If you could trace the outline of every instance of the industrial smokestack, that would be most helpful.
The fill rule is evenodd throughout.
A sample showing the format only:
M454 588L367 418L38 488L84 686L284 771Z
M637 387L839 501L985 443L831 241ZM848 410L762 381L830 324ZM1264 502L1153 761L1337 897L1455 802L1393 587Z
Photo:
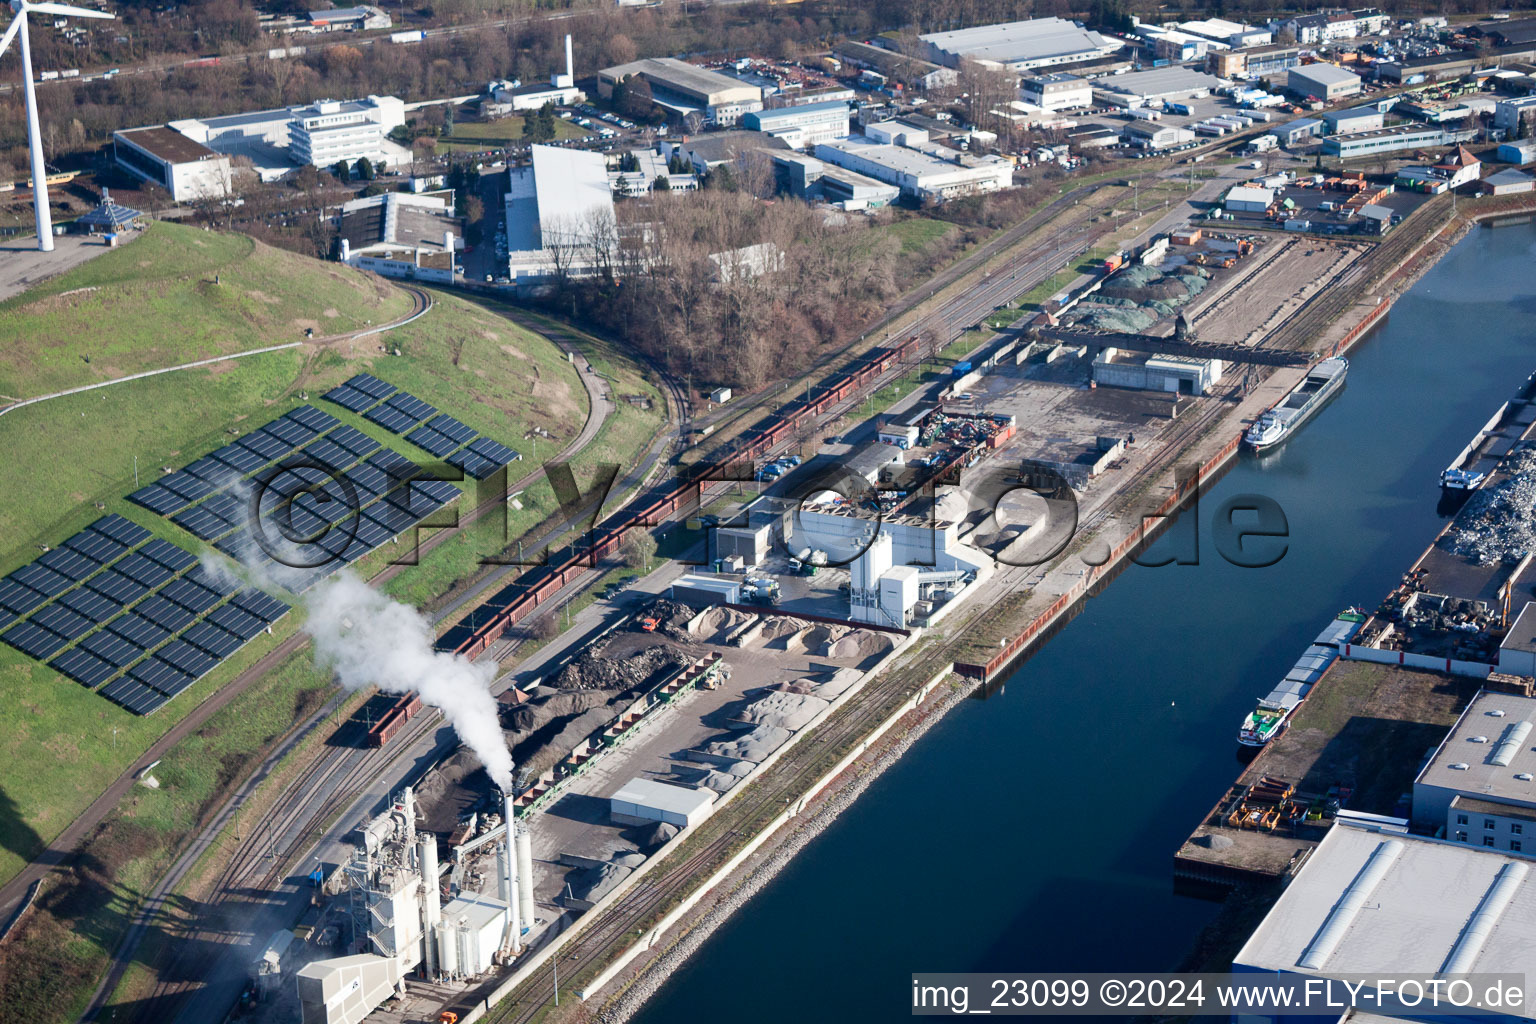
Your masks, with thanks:
M531 833L526 825L517 829L516 842L517 887L518 891L519 915L524 926L531 929L534 921L535 911L531 847Z
M429 980L438 976L437 942L441 913L440 890L436 837L429 833L420 838L420 860L424 891L423 912L424 933L423 938L424 955L423 959L424 973Z
M566 74L570 79L569 85L574 85L574 72L572 42L572 37L568 32L565 37Z
M504 819L505 833L498 852L503 866L501 898L508 904L507 921L501 948L513 953L520 953L522 946L517 881L517 873L514 834L515 830L514 799L510 793L504 793Z

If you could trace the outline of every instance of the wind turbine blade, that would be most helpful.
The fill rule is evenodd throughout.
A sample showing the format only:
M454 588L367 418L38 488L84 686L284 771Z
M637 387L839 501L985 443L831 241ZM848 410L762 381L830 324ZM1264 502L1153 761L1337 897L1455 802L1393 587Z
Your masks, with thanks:
M25 3L25 10L64 16L103 19L112 19L116 16L107 12L81 8L59 3L47 2Z
M3 54L12 42L19 31L21 27L23 15L18 13L13 19L3 36L0 36L0 54Z

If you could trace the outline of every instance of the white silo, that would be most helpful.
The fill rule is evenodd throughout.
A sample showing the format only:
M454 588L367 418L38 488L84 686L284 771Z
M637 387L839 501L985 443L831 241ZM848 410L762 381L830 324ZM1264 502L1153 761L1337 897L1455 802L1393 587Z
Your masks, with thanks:
M516 850L518 905L522 928L532 929L535 915L531 845L531 834L528 825L517 827Z
M438 869L437 844L435 835L428 833L420 837L420 860L423 889L423 973L428 979L436 977L438 969L437 945L441 910L440 878Z

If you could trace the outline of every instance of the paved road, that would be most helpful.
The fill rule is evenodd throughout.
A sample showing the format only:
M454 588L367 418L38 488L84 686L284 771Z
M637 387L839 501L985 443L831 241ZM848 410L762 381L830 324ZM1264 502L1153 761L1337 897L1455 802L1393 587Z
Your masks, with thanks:
M0 302L11 298L43 281L56 276L108 251L109 247L99 237L91 236L68 235L55 238L55 250L43 253L37 249L37 237L12 237L0 246Z

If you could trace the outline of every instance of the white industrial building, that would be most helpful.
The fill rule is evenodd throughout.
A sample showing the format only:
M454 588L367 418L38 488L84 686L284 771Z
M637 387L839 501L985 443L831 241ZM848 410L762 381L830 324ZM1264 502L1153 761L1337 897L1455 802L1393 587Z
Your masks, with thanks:
M585 101L585 94L575 87L572 39L568 33L565 37L565 72L552 74L548 82L506 87L496 87L491 90L492 98L499 103L509 104L513 110L539 110L547 104L558 106L567 106Z
M600 70L598 74L598 92L603 99L611 99L615 85L632 77L644 78L652 90L652 98L657 105L679 116L695 112L719 126L734 125L745 114L762 109L762 88L730 76L707 70L677 59L669 58L648 58Z
M1177 27L1182 31L1207 38L1234 47L1246 47L1266 45L1272 43L1273 33L1266 27L1255 27L1219 18L1180 22Z
M1500 144L1496 152L1496 159L1501 162L1522 165L1536 162L1536 138L1528 138Z
M456 253L462 246L462 225L453 214L451 193L416 194L391 192L343 203L337 221L341 262L389 277L451 284L454 280Z
M403 977L395 961L368 954L359 954L309 963L296 973L297 987L303 1024L360 1024L378 1006L394 994Z
M1233 960L1233 972L1321 977L1364 976L1430 978L1469 974L1526 974L1536 942L1536 882L1528 858L1341 821L1330 829ZM1529 1021L1529 1008L1523 1005L1484 1016L1458 1015L1436 1017L1443 1020ZM1275 1021L1275 1015L1248 1011L1244 1021ZM1474 995L1479 1001L1487 990L1474 987Z
M1226 44L1214 41L1205 37L1149 25L1137 26L1136 33L1146 41L1153 53L1155 59L1162 61L1181 62L1202 59L1210 52L1228 49Z
M951 198L995 191L1013 186L1013 167L1009 162L997 156L976 157L939 147L924 151L856 138L817 144L814 154L818 159L898 187L903 194L919 201L940 201ZM953 155L940 158L934 151Z
M805 149L818 143L848 136L850 131L850 108L846 102L838 100L778 108L747 113L742 120L743 126L749 130L762 132L780 139L794 149Z
M1425 827L1443 828L1446 839L1518 854L1524 852L1524 842L1536 842L1536 756L1531 735L1536 718L1536 699L1486 690L1474 698L1414 781L1412 819Z
M394 97L370 97L365 101L344 102L325 100L306 107L294 108L290 129L290 146L293 156L299 163L321 168L329 168L342 161L352 164L365 157L377 168L405 166L413 159L410 151L387 138L390 131L405 123L404 102Z
M249 159L253 171L264 182L274 181L308 163L325 169L344 158L350 163L365 155L379 169L407 167L413 157L410 149L387 138L389 132L405 123L404 101L391 96L370 96L360 101L324 101L310 106L281 108L220 117L172 121L166 128L220 155ZM126 167L143 177L143 172L125 163Z
M602 262L597 245L614 231L613 199L604 155L556 146L532 145L530 164L510 171L508 191L504 198L504 212L509 253L507 274L513 283L539 284L560 274L577 277L593 274Z
M1024 76L1019 84L1022 101L1049 112L1090 107L1093 102L1093 86L1087 79L1064 72Z
M1333 64L1319 62L1294 68L1287 72L1287 89L1298 96L1314 98L1329 102L1348 96L1359 94L1363 89L1360 77Z
M1162 102L1206 97L1225 84L1223 80L1202 72L1175 66L1094 79L1094 96L1101 102L1120 107L1136 107Z
M1228 191L1223 204L1227 210L1237 212L1266 212L1275 201L1276 190L1272 188L1253 186L1236 186Z
M952 68L959 68L963 60L970 60L1019 72L1045 67L1091 61L1115 53L1123 45L1120 41L1083 28L1071 21L1054 17L1043 18L926 34L919 37L931 61Z
M896 201L902 192L898 187L812 157L789 153L775 153L773 157L780 184L791 194L804 198L821 199L832 205L851 211L879 208Z
M1158 151L1195 141L1195 133L1189 129L1139 120L1128 123L1122 130L1122 136L1127 143L1135 147Z
M620 824L635 825L662 822L673 825L680 829L694 825L708 816L716 795L712 789L688 787L637 777L629 780L610 797L610 814L613 821Z
M178 202L224 198L233 194L234 186L230 158L168 127L160 126L113 132L113 157L119 166L140 178L160 185Z
M1294 146L1322 136L1325 123L1319 119L1303 118L1279 125L1269 130L1269 134L1277 138L1282 146Z
M1094 360L1091 374L1095 383L1110 386L1199 396L1206 394L1221 380L1224 368L1221 360L1172 355L1150 355L1127 352L1114 347L1106 347Z

